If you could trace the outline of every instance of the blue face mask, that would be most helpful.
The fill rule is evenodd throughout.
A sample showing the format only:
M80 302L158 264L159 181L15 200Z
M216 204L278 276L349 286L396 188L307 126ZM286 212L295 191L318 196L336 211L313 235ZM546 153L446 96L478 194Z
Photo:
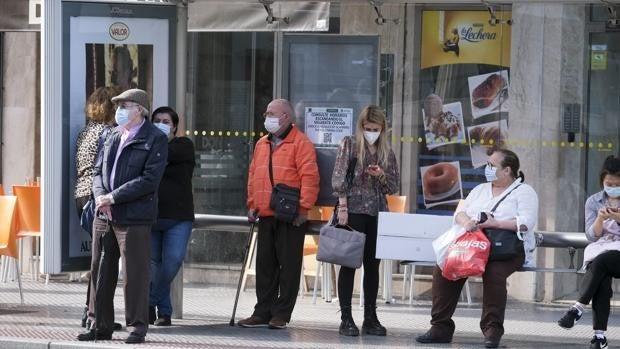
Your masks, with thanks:
M115 118L116 123L120 126L124 126L128 124L129 122L129 113L128 109L127 109L120 107L116 109Z
M620 197L620 186L612 187L608 186L604 186L604 190L605 192L609 197L616 198Z
M486 165L485 170L485 175L487 182L492 182L496 180L497 180L496 171L497 173L497 168L489 165Z
M170 134L171 127L169 125L159 122L158 123L154 123L154 127L155 126L160 130L167 136Z

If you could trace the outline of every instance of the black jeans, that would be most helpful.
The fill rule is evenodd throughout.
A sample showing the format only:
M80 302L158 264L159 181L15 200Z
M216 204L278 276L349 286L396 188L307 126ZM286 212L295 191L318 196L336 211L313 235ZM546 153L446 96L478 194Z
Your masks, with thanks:
M593 320L593 329L598 330L606 330L610 311L610 300L613 294L612 287L612 277L616 278L620 278L620 251L606 251L598 256L588 264L585 275L581 283L581 293L578 302L583 304L587 304L592 300Z
M300 282L300 278L303 256L303 248L307 223L303 224L299 227L276 219L272 217L261 217L259 221L259 228L257 238L256 267L256 289L257 301L253 315L268 321L273 317L277 317L285 321L289 322L295 305Z
M369 215L348 213L348 225L352 228L358 231L366 234L363 259L364 277L363 281L364 299L364 306L375 307L379 284L379 268L380 260L375 258L376 252L377 229L378 217ZM340 270L338 278L338 290L339 302L341 307L351 307L351 301L354 284L355 269L342 266Z

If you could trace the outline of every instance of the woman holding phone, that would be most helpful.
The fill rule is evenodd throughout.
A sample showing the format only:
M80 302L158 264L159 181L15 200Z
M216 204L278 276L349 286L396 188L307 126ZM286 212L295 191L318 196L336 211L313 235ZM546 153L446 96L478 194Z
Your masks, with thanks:
M338 197L337 215L339 224L346 225L366 235L363 260L364 276L363 284L364 296L364 319L362 330L367 334L385 336L387 331L380 323L376 314L376 300L379 282L379 260L375 258L377 233L378 212L387 210L386 194L396 194L399 187L399 173L395 155L390 146L385 115L379 106L369 105L361 112L358 119L356 132L354 136L344 138L339 146L332 178L332 185L335 193ZM359 331L352 317L351 306L355 269L342 266L338 278L338 290L341 313L341 321L339 333L346 336L358 336ZM350 165L353 176L347 180Z
M608 348L607 340L605 336L610 310L610 300L613 294L612 287L612 278L620 278L620 157L609 156L604 163L600 175L600 184L603 190L589 197L585 205L585 225L587 238L593 242L587 246L584 252L584 264L586 271L581 283L581 292L577 301L558 322L559 326L569 329L581 318L587 304L592 300L593 324L594 334L590 345L591 349Z

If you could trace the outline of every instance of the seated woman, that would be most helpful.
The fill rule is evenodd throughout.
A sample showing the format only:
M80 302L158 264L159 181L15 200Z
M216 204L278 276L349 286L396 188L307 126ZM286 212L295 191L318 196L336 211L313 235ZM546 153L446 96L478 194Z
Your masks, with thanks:
M604 163L600 175L600 184L603 189L588 198L585 205L585 225L587 238L594 242L587 246L584 252L584 265L586 272L581 282L581 292L577 301L558 322L559 326L569 329L580 319L587 304L592 301L594 335L589 348L594 349L604 348L608 346L605 335L610 309L610 300L612 296L612 278L620 278L620 157L609 156Z
M504 229L522 233L524 249L513 259L501 261L488 261L483 276L483 300L480 326L485 338L484 343L487 348L497 348L504 332L503 326L507 296L506 279L524 264L532 260L535 241L533 230L538 218L538 197L532 187L524 183L524 175L519 170L520 165L518 157L514 152L504 149L497 149L490 156L484 172L488 182L476 186L469 194L462 205L455 213L455 222L469 231L488 228ZM455 328L455 324L452 318L463 286L467 278L451 281L442 276L441 270L437 265L433 271L432 292L431 327L425 334L416 337L416 341L423 343L451 343ZM493 215L489 215L486 221L480 223L479 219L481 212L490 212L499 201Z

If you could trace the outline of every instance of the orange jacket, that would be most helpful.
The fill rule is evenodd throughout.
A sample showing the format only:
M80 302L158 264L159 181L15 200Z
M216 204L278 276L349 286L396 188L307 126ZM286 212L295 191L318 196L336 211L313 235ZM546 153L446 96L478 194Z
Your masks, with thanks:
M307 214L308 210L315 204L319 191L319 176L314 145L310 141L297 127L293 126L282 142L274 149L272 157L274 184L282 183L292 187L300 188L300 204L299 213ZM269 176L269 159L271 148L271 142L267 135L259 139L255 146L253 158L250 166L248 180L248 196L247 203L248 209L256 209L260 217L273 216L273 212L269 206L272 188Z

